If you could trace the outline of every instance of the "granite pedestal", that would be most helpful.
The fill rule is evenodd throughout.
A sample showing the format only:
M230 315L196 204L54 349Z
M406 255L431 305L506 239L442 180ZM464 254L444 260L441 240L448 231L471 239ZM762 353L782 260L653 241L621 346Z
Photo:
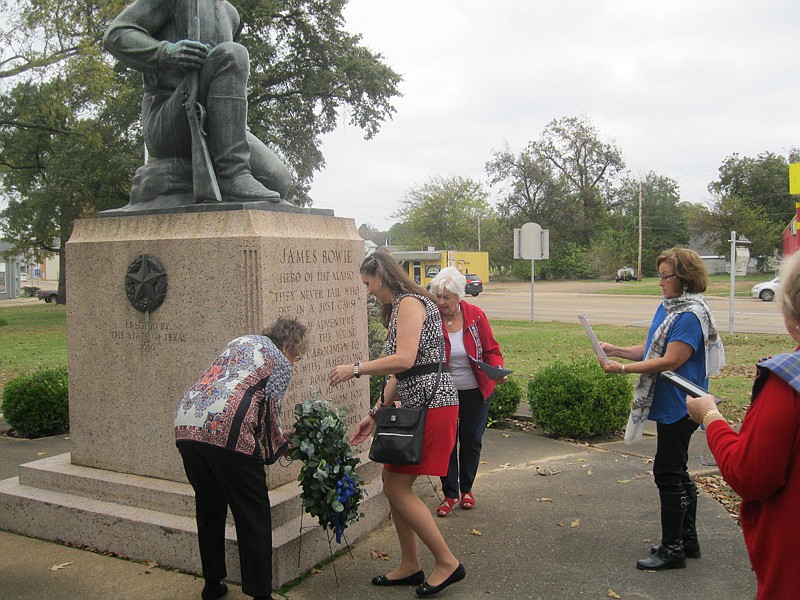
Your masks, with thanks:
M280 315L297 316L311 328L312 344L309 354L296 364L281 414L284 428L293 423L293 407L316 389L336 404L349 407L348 426L352 428L369 407L368 379L353 380L332 390L327 384L327 371L337 364L368 359L366 295L358 274L365 248L352 220L325 216L253 210L104 217L77 221L67 248L68 346L72 453L24 465L18 477L0 483L0 528L42 538L65 541L199 573L192 493L174 443L172 421L175 404L229 340L246 333L258 333ZM278 587L329 555L328 539L307 515L302 521L297 479L299 464L269 467L268 478L274 513L274 582ZM369 483L368 518L346 530L351 541L386 516L387 507L380 494L379 468L364 457L363 475ZM236 581L239 574L234 528L228 524L228 576Z

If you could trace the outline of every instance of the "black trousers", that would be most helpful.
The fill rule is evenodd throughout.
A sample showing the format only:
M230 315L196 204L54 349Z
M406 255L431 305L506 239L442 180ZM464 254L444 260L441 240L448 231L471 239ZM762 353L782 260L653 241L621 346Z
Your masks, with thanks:
M459 498L459 492L464 493L471 492L479 465L482 446L482 437L486 428L491 398L484 400L479 388L468 390L458 390L459 408L457 439L451 454L447 475L441 478L442 488L444 496L450 498Z
M227 576L225 561L225 528L228 505L231 509L236 529L240 561L243 593L252 596L270 596L272 592L272 534L270 505L264 463L233 452L198 442L182 442L177 444L182 457L186 474L195 492L198 538L204 579L208 581L220 581Z
M667 493L684 494L685 485L692 483L688 471L688 449L692 434L699 426L687 416L672 424L657 423L657 448L653 468L653 472L656 485L661 493Z

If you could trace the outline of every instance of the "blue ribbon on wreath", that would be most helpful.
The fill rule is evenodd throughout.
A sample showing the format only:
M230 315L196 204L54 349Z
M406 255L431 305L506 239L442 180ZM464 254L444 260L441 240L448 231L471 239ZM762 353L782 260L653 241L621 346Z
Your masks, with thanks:
M354 479L345 473L341 479L336 482L337 500L345 507L342 512L334 512L334 531L337 543L341 543L342 536L347 526L347 518L349 511L346 507L346 503L352 496L356 494L356 487Z

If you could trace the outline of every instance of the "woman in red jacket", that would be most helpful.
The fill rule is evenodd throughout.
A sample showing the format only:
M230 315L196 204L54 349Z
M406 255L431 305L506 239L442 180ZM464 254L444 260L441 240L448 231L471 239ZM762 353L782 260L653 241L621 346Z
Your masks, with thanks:
M800 582L792 549L800 535L800 395L800 346L794 352L765 359L758 364L749 408L738 433L731 428L716 407L715 398L709 395L698 398L687 398L689 415L694 421L705 425L708 443L724 479L741 497L741 524L751 563L757 579L759 600L787 600L800 598ZM800 252L796 252L781 268L780 295L787 332L800 345Z
M485 374L473 359L495 366L502 367L503 359L498 342L494 338L488 319L481 309L464 301L466 278L454 267L446 267L431 281L431 289L436 298L445 331L445 342L447 365L456 386L459 398L459 417L456 443L451 453L447 475L441 478L444 500L437 509L437 515L443 517L448 516L459 502L462 509L472 509L476 504L472 488L479 464L482 445L482 436L486 427L491 399L496 383L505 379L495 380Z

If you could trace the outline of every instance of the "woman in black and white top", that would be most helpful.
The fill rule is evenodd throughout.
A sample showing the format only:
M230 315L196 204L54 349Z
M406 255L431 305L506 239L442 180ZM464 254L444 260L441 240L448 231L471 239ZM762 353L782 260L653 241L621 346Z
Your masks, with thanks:
M440 381L433 397L428 402L422 462L416 466L385 465L383 472L384 491L390 504L400 544L401 557L399 566L389 573L373 578L372 583L379 586L402 585L418 585L415 592L420 596L431 596L465 577L465 568L451 552L426 506L413 490L414 481L421 474L439 476L446 474L455 438L458 413L458 397L450 374L442 370ZM440 314L430 294L408 277L389 253L377 252L365 259L360 269L361 278L368 290L383 304L382 317L388 331L384 357L368 362L336 366L328 376L332 386L362 375L392 375L385 388L383 404L387 407L396 401L407 407L421 406L430 395L435 385L440 358L443 354L444 340ZM375 427L374 415L381 407L380 403L358 424L350 442L356 446L368 439ZM426 581L418 555L417 538L421 540L434 556L435 568Z

